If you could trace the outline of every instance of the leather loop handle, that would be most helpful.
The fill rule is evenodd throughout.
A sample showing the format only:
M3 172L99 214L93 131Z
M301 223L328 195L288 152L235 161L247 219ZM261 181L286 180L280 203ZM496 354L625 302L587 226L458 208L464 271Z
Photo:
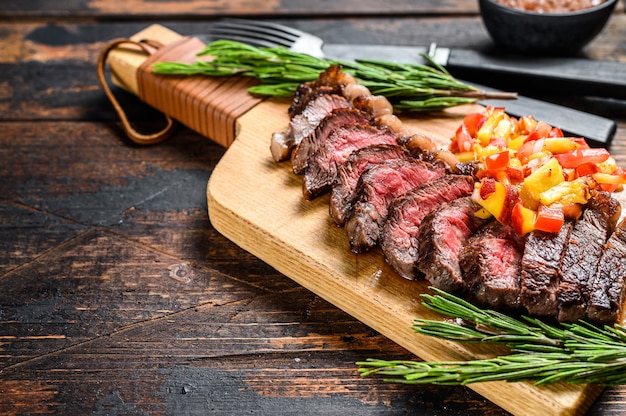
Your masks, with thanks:
M120 38L112 41L107 44L101 53L98 61L97 72L100 84L112 104L120 119L127 136L134 142L143 145L149 145L161 142L171 135L177 126L177 123L168 115L164 114L167 124L162 130L152 134L143 134L136 131L132 126L128 119L124 110L119 103L109 87L105 75L105 69L109 53L115 48L122 44L126 43L138 46L149 55L153 53L159 46L148 42L138 42Z

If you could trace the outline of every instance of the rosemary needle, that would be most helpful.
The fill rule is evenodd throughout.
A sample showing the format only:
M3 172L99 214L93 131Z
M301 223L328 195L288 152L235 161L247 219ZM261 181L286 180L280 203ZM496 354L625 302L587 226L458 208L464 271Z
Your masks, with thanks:
M199 60L189 64L177 62L158 62L153 65L153 72L158 74L224 76L240 75L256 78L261 83L248 89L252 93L266 96L291 97L301 83L316 80L324 70L333 65L341 65L342 70L354 76L358 82L368 88L372 94L385 96L396 109L408 111L434 111L489 98L512 99L517 98L515 93L486 92L457 80L439 65L403 64L374 60L343 61L321 59L303 53L295 52L283 47L261 48L230 40L217 40L207 45L199 54L214 57L210 62Z
M413 328L417 333L457 342L475 342L507 345L512 353L490 359L446 362L392 361L372 359L357 363L361 376L380 375L385 376L385 381L412 384L432 384L461 385L490 381L505 381L512 382L529 381L537 385L565 382L573 384L590 383L609 386L626 384L626 328L617 324L600 328L583 321L573 324L550 325L539 320L525 317L518 320L495 311L481 309L457 297L434 288L435 295L423 294L424 305L430 309L456 319L455 323L416 319Z

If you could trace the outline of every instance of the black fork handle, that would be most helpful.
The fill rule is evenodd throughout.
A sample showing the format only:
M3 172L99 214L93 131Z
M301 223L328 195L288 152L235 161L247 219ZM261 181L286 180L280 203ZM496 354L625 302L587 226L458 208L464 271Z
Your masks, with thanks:
M570 58L526 57L516 56L495 56L480 51L451 49L446 68L457 77L481 83L487 83L495 87L506 89L516 85L518 91L532 91L559 95L596 96L622 99L626 98L626 64L617 62Z

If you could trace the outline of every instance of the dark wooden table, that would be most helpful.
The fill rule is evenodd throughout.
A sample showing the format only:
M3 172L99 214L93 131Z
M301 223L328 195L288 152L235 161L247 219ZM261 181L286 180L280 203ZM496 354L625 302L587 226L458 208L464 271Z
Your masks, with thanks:
M330 42L425 44L433 41L446 46L481 48L490 42L478 16L476 1L305 1L271 2L189 0L180 2L68 0L4 0L0 8L0 413L13 415L49 413L111 415L184 414L331 414L503 415L507 413L467 388L394 385L359 377L353 362L370 357L414 358L408 352L234 245L214 230L208 220L205 186L225 149L182 127L167 142L151 147L134 146L125 137L109 102L97 84L95 64L103 45L113 38L130 36L152 23L161 23L181 33L199 33L222 15L253 17L284 23L318 34ZM564 91L562 95L543 97L615 119L620 125L611 150L621 165L626 165L626 102L577 96L575 91ZM589 58L626 61L626 16L620 6L604 32L582 53ZM588 413L592 415L626 414L626 387L608 388ZM145 129L155 129L161 122L159 115L130 95L117 91L132 120Z

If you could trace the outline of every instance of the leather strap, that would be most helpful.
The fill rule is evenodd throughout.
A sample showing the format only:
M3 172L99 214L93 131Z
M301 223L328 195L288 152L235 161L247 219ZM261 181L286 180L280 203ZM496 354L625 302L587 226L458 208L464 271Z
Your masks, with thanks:
M170 136L176 128L177 124L169 115L164 114L167 124L162 130L151 134L143 134L138 132L131 124L128 119L124 110L121 106L109 87L105 75L105 69L109 53L117 47L123 44L129 44L138 46L148 55L152 55L162 46L158 42L148 41L142 41L138 42L121 38L112 41L108 43L100 54L97 67L97 72L100 84L112 104L120 119L127 136L134 142L143 145L149 145L161 142Z

